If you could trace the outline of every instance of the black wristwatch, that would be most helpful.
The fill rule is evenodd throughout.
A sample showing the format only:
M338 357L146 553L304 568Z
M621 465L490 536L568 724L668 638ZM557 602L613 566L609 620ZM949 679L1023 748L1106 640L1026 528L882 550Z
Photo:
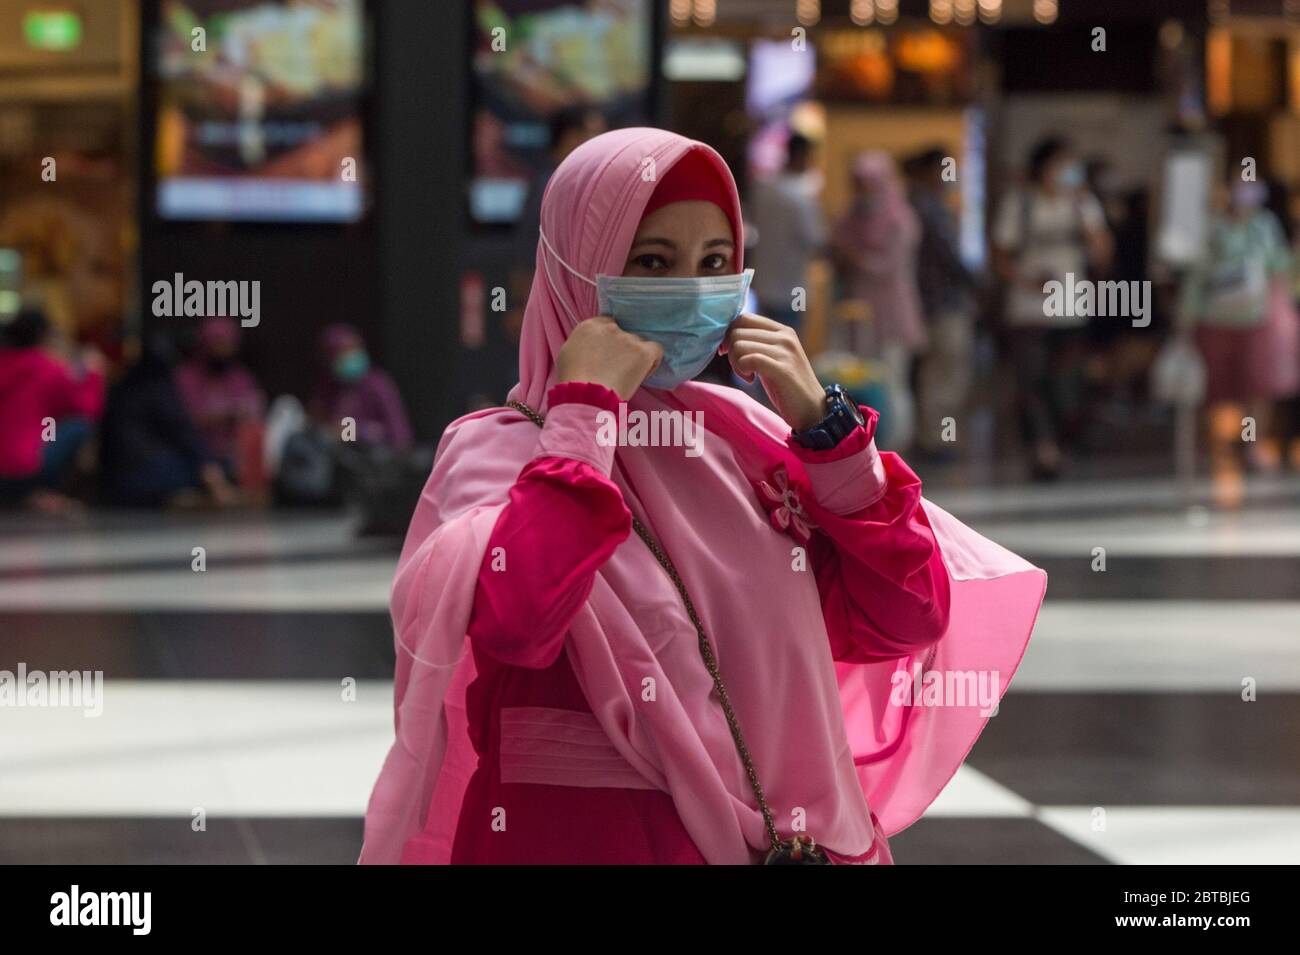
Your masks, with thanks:
M834 384L826 387L828 414L817 424L809 428L793 432L792 438L800 445L811 450L828 450L834 448L865 421L857 405L839 384Z

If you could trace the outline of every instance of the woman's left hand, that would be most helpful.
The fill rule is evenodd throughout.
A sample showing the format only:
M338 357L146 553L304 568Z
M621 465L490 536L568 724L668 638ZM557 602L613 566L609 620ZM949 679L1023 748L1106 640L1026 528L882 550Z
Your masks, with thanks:
M757 374L777 412L794 430L801 430L817 424L826 416L827 410L825 391L812 367L793 328L771 319L750 313L742 313L730 326L719 352L727 356L733 370L747 382L752 382Z

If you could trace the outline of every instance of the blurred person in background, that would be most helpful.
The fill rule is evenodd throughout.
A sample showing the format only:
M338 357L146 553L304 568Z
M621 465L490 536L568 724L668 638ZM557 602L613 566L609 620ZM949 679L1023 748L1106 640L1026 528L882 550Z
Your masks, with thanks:
M946 153L934 147L911 156L903 166L909 185L909 198L921 230L916 262L917 285L929 337L929 349L920 362L917 375L918 443L925 451L936 452L943 449L941 421L946 417L959 415L965 408L974 371L973 351L977 280L961 259L957 219L947 201L957 183L945 181L943 173Z
M927 348L928 340L917 282L917 258L923 227L907 198L893 159L882 151L866 151L856 158L852 168L853 198L850 207L836 223L831 236L831 256L837 272L840 296L867 304L867 340L857 351L885 365L889 380L890 446L899 451L909 446L915 427L915 403L911 388L913 360ZM926 422L925 426L938 434L938 422Z
M1083 167L1065 139L1051 135L1035 145L1029 157L1027 186L1011 191L1001 203L993 225L992 243L994 268L1006 287L1004 318L1017 391L1016 405L1022 437L1029 451L1031 474L1035 479L1050 480L1059 475L1064 456L1079 429L1083 394L1086 332L1089 317L1071 306L1058 315L1048 315L1046 282L1081 281L1108 268L1113 246L1100 203L1086 188Z
M1089 318L1087 328L1086 385L1084 419L1091 424L1109 413L1109 424L1122 427L1125 415L1132 411L1121 403L1127 370L1120 359L1122 343L1133 338L1131 324L1109 315L1095 314ZM1134 261L1132 242L1136 237L1127 199L1117 187L1114 169L1108 158L1094 154L1083 160L1085 190L1099 203L1107 230L1111 236L1114 250L1108 263L1090 259L1088 279L1099 282L1110 280L1141 280L1145 271L1145 246L1140 251L1143 261ZM1146 341L1154 341L1154 335L1143 336Z
M100 451L101 494L106 503L131 507L156 507L209 502L222 507L233 503L237 498L221 464L209 456L181 397L172 371L177 360L170 341L157 334L144 340L139 357L109 390L101 432Z
M254 461L249 449L260 446L266 403L265 394L252 374L239 360L240 326L229 317L207 317L200 324L196 352L176 370L175 380L188 413L198 429L207 457L220 463L228 476L241 486L251 482L261 460Z
M1116 174L1113 165L1109 159L1100 155L1092 155L1083 160L1084 178L1084 187L1100 204L1107 229L1113 234L1127 214L1125 206L1125 198L1117 186Z
M401 394L389 374L373 365L359 330L341 322L324 329L320 337L321 376L309 400L305 419L300 406L268 430L268 457L273 463L275 500L280 504L296 506L335 506L345 503L361 516L360 533L397 534L405 527L418 500L432 452L426 448L414 448L412 431ZM273 406L272 419L288 410L297 400L282 395Z
M1261 181L1242 181L1234 176L1217 192L1216 210L1204 259L1185 274L1179 301L1180 327L1185 333L1193 328L1206 368L1206 411L1216 502L1225 507L1239 506L1244 492L1241 455L1250 467L1268 470L1278 465L1260 439L1268 437L1271 405L1293 383L1277 359L1273 322L1284 324L1291 306L1292 258L1278 219L1266 208L1267 188ZM1253 418L1253 436L1247 439L1249 423L1244 418Z
M1140 402L1159 343L1160 336L1149 334L1149 329L1135 329L1131 323L1109 317L1096 319L1092 325L1093 342L1102 349L1104 393L1098 420L1121 427L1140 406ZM1113 264L1107 277L1110 281L1130 283L1150 281L1148 264L1149 236L1149 192L1144 188L1135 188L1124 193L1118 202L1111 205L1117 210L1113 222L1114 250ZM1151 318L1156 327L1165 327L1167 309L1159 306L1164 299L1154 295L1150 303L1154 313Z
M337 438L344 430L343 418L350 418L355 424L355 440L364 444L380 445L399 451L407 451L412 445L412 433L405 407L397 386L389 374L372 365L361 333L351 325L340 323L327 327L321 334L320 344L323 372L309 401L308 411L313 421Z
M86 348L74 362L51 349L53 336L43 308L28 306L19 310L0 331L0 504L23 504L47 513L64 513L79 510L79 504L62 493L75 465L77 454L90 435L91 427L102 411L104 392L104 359L96 350Z
M1295 360L1295 381L1287 381L1284 367L1280 369L1279 398L1275 409L1274 432L1279 461L1288 464L1293 471L1300 472L1300 353ZM1293 276L1290 300L1294 308L1300 290L1300 269L1295 267L1300 253L1297 244L1300 239L1294 224L1290 191L1283 181L1275 177L1267 177L1268 199L1265 205L1278 221L1288 248L1292 252ZM1280 333L1282 339L1274 347L1283 355L1290 349L1300 352L1300 344L1287 341L1287 330L1279 323L1275 328L1275 335ZM1279 361L1286 362L1285 358L1279 356Z
M758 237L753 251L756 263L754 290L762 313L800 332L808 295L808 267L812 259L822 251L827 241L827 232L818 194L818 185L812 174L813 143L807 136L792 132L788 140L785 166L776 176L756 182L753 188L751 219ZM805 307L795 309L797 294Z

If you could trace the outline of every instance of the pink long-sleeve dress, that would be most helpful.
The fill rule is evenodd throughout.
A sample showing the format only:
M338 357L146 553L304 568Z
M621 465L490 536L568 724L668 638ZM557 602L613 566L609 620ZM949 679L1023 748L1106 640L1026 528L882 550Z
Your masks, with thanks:
M571 787L502 780L502 711L525 706L591 712L562 646L567 628L591 592L597 571L631 532L631 515L615 482L587 461L601 459L588 449L574 448L575 456L541 455L524 467L492 532L477 583L468 632L478 674L466 696L471 737L480 761L464 797L452 852L452 863L495 864L518 863L703 864L704 860L679 817L670 795L656 789ZM868 422L830 451L816 452L789 444L806 466L817 501L839 515L808 543L834 659L860 662L896 658L936 642L947 626L948 580L932 531L918 516L920 481L896 455L878 455L873 441L876 413L863 407ZM547 396L550 407L576 401L617 412L618 395L594 382L555 385ZM831 856L839 863L892 863L887 842L877 822L875 843L863 856ZM509 577L492 568L496 553L509 553ZM493 826L494 815L503 809L510 826ZM876 480L846 482L846 477L873 474ZM599 744L574 738L574 746Z

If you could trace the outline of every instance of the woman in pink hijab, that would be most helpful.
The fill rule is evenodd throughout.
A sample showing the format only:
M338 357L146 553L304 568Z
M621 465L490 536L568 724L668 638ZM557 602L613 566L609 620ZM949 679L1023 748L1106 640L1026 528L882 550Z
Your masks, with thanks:
M869 310L866 340L853 342L852 350L882 363L889 369L891 385L887 424L891 447L907 448L914 428L914 402L910 387L913 358L929 345L916 278L916 258L922 234L921 225L906 196L893 159L882 151L868 151L859 155L852 166L853 202L832 231L831 253L839 278L841 296L865 303ZM938 428L937 422L925 422L925 426Z
M921 235L920 224L908 200L891 156L878 150L859 154L853 166L853 202L833 228L832 250L848 295L865 300L871 305L872 322L878 344L898 343L915 352L924 348L927 340L915 275L915 260Z
M190 418L194 421L209 457L218 462L230 477L242 480L246 476L240 474L240 436L262 426L267 398L253 375L238 359L241 330L236 320L222 316L206 317L199 326L196 353L176 369L175 381Z
M544 193L535 277L524 318L518 383L507 407L477 412L449 425L408 534L391 595L397 648L395 738L367 810L362 863L753 863L763 861L890 863L887 837L916 821L959 766L999 700L1025 649L1045 588L1044 573L974 533L920 495L920 481L899 458L874 448L875 414L818 382L792 331L769 319L739 312L746 287L738 196L731 172L712 148L668 132L637 127L603 134L578 147L558 168ZM687 380L720 350L742 377L762 380L775 413L734 389ZM647 422L677 427L677 442L647 440Z

